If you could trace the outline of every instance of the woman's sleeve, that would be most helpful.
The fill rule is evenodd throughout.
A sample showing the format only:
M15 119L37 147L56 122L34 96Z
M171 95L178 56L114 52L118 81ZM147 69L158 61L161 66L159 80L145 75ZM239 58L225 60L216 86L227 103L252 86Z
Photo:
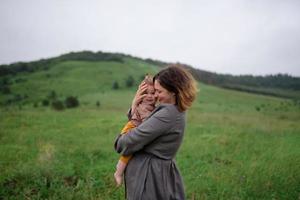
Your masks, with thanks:
M125 156L130 155L138 151L161 135L168 132L172 127L174 122L173 117L170 113L167 107L163 107L146 120L139 126L133 129L126 134L118 136L115 142L115 150Z

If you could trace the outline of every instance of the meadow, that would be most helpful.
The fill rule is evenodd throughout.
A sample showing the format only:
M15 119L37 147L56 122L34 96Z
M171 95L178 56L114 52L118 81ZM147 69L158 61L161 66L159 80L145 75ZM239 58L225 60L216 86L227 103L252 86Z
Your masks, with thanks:
M155 73L159 68L138 63L133 60L128 60L123 65L111 62L88 63L76 61L62 63L48 70L29 75L25 74L19 76L29 81L12 85L12 90L21 93L27 93L29 97L22 105L1 106L0 111L0 188L0 199L124 199L124 186L117 188L112 177L119 156L113 149L114 140L127 120L126 114L135 92L135 88L120 87L117 91L111 89L112 80L117 80L121 83L128 74L138 77L146 72ZM184 180L187 199L300 199L300 106L290 100L223 89L199 83L200 90L197 99L187 114L187 124L184 141L176 157L176 161ZM49 106L33 106L33 103L40 102L53 88L60 97L71 95L77 95L80 101L80 107L56 112ZM96 106L96 101L100 101L100 106ZM0 96L2 100L9 97Z

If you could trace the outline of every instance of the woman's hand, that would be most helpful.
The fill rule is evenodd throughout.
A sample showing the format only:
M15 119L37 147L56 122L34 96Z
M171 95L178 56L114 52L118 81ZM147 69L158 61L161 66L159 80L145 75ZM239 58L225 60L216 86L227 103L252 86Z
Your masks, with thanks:
M141 103L143 98L147 95L146 92L148 86L147 85L145 81L143 81L139 86L135 96L132 102L131 111L133 113L138 105Z

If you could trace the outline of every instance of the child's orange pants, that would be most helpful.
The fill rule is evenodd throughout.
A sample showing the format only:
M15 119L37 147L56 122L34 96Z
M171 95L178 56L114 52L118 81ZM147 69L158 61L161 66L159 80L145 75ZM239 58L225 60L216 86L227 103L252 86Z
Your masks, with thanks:
M121 132L121 134L127 134L129 131L131 129L137 127L130 121L127 122L127 123L123 128ZM131 156L121 156L120 159L121 161L127 164L131 158L133 156L129 155Z

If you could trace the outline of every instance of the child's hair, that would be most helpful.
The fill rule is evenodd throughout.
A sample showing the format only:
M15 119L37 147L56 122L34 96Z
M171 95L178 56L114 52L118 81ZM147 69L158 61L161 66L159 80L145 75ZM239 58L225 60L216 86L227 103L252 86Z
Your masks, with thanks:
M153 82L153 76L151 76L151 75L147 73L145 76L144 81L145 81L147 85L153 86L154 85Z

